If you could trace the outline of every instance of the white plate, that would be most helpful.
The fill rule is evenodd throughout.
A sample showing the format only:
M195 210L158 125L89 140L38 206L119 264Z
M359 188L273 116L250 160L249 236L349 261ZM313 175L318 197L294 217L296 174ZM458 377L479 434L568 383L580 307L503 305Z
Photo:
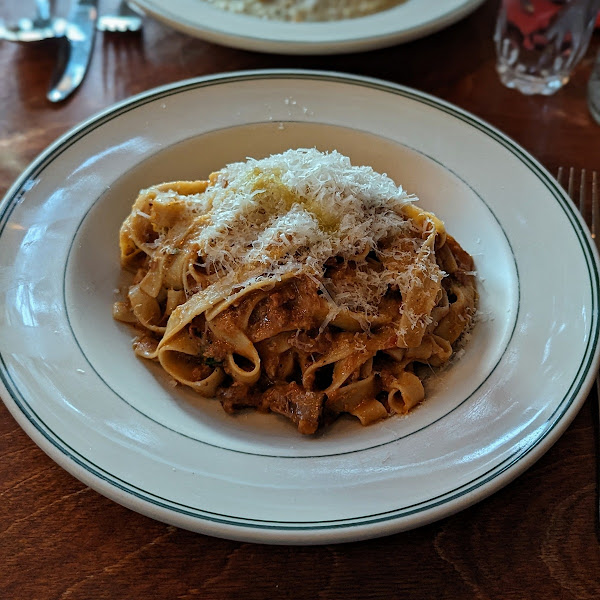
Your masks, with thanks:
M134 0L135 4L146 13L176 29L212 42L248 50L288 54L331 54L361 51L385 47L419 38L437 31L452 24L468 15L481 4L484 0L409 0L389 10L360 18L331 22L295 23L261 19L247 15L230 13L201 0L171 0L167 3L162 0Z
M0 322L0 373L5 404L32 439L65 469L99 492L139 512L178 526L217 536L270 543L321 543L361 539L413 528L451 514L487 496L527 469L556 441L580 408L591 386L598 360L598 266L584 223L550 175L519 146L477 118L433 97L388 83L333 73L262 71L207 77L153 90L108 109L60 138L29 167L0 204ZM395 418L364 428L352 419L342 419L318 437L303 437L282 416L253 414L228 417L217 403L171 387L159 368L132 355L130 330L110 317L115 288L122 284L117 232L139 188L164 180L201 178L228 162L300 146L336 149L393 177L447 222L447 228L475 258L479 279L481 315L462 358L428 384L428 400L406 418Z

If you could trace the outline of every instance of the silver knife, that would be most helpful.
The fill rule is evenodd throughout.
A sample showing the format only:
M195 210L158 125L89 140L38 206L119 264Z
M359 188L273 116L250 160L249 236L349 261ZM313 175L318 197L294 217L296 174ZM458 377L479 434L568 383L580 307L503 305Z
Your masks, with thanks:
M80 84L85 76L90 59L96 32L96 23L98 15L97 6L98 0L74 0L67 19L65 37L60 40L59 58L51 82L47 98L52 102L60 102L69 96Z

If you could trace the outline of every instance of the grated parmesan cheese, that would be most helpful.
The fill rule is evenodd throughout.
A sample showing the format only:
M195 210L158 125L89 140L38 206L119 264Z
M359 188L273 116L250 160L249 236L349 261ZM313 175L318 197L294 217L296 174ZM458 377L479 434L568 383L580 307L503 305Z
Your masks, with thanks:
M379 303L391 285L404 294L414 278L415 259L424 241L423 230L402 213L402 207L415 200L385 174L377 173L369 166L353 166L348 158L336 151L322 153L315 149L296 149L258 160L254 159L227 165L203 194L188 197L180 209L205 216L205 223L190 241L198 253L198 264L205 269L211 280L240 290L266 279L278 281L284 276L305 274L318 283L331 308L325 325L342 309L363 314L367 322L369 315L376 314ZM332 280L325 276L325 263L332 256L353 264L353 276ZM370 251L376 252L378 259L396 261L407 266L403 269L373 269L365 258ZM425 250L418 268L428 269L428 276L437 281L444 275ZM384 240L405 239L408 249L404 251L394 246L387 250Z

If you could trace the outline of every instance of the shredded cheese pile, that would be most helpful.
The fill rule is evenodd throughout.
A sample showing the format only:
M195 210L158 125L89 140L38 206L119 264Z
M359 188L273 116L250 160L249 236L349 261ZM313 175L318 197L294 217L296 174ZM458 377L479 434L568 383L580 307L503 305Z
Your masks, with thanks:
M368 252L376 251L378 255L385 254L377 248L381 241L400 237L413 240L412 257L421 243L421 231L413 221L402 214L402 207L415 200L387 176L376 172L369 166L352 166L349 158L336 151L324 153L314 149L294 149L262 159L230 164L218 173L204 193L187 197L188 210L204 218L203 226L197 230L193 243L198 253L198 265L204 268L214 282L227 280L237 291L267 278L276 282L284 275L305 274L317 281L332 307L330 318L343 309L361 312L367 316L376 313L379 302L391 284L403 292L410 283L410 271L373 270L366 260ZM339 256L344 262L352 261L353 276L335 282L324 277L326 260ZM430 274L435 278L442 276L441 272ZM174 192L163 192L167 197ZM160 194L155 201L161 203Z

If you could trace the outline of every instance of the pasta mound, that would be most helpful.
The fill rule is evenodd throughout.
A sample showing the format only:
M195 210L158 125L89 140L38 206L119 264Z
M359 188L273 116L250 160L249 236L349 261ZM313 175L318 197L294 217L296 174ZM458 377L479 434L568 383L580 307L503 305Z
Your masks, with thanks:
M133 348L139 356L158 361L174 379L206 397L217 397L227 413L246 408L281 414L293 421L301 433L312 434L345 412L355 416L365 425L397 413L404 414L423 400L424 390L418 365L439 366L451 358L458 339L471 326L477 299L472 259L447 232L441 220L415 206L414 199L388 177L368 167L355 167L339 152L322 153L314 149L296 149L262 159L230 164L204 181L180 181L161 184L141 191L120 231L121 263L136 273L125 301L114 304L114 318L133 323L141 330Z

